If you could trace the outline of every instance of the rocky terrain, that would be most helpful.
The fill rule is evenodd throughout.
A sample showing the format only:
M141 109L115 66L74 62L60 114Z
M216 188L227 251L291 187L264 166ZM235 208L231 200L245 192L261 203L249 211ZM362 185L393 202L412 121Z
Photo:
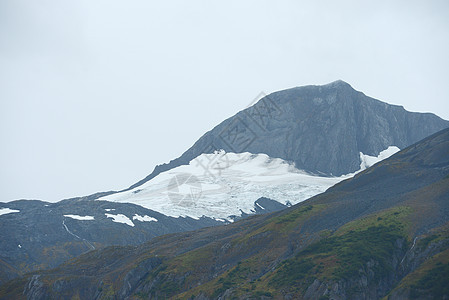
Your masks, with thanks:
M52 270L31 273L1 286L0 294L1 299L46 299L50 298L115 299L312 299L378 299L384 297L394 299L446 299L449 295L449 151L449 128L419 142L351 178L336 185L325 192L297 205L275 213L249 217L235 223L157 237L140 246L112 247L91 251Z

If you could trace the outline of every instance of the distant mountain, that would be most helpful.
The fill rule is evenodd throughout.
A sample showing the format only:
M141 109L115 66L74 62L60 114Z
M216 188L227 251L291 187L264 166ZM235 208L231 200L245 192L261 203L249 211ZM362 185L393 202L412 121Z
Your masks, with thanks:
M323 86L305 86L280 91L267 95L253 105L224 121L201 137L194 145L178 158L167 164L157 166L152 174L130 187L134 188L155 177L160 173L181 165L185 165L203 153L212 153L216 150L222 149L228 152L238 153L247 152L256 154L263 153L273 158L280 158L294 163L296 168L316 174L338 176L358 171L360 164L360 152L367 155L376 156L390 146L396 146L402 149L440 130L449 127L449 122L429 113L418 113L406 111L402 106L391 105L369 97L354 89L347 83L340 80Z
M434 115L408 112L401 107L380 102L352 89L346 82L338 81L327 85L299 87L270 94L253 105L221 123L202 137L179 158L167 164L156 167L152 174L124 191L98 193L93 195L51 203L39 201L17 201L0 204L0 283L30 271L52 268L85 252L111 245L137 245L160 235L197 229L202 227L226 224L251 215L274 212L300 202L322 192L339 181L352 176L355 171L363 169L424 137L449 126L449 122Z
M67 298L100 299L108 298L127 299L149 298L154 299L377 299L384 297L395 299L448 299L449 292L449 128L419 142L347 180L339 183L324 193L277 213L255 216L224 226L205 228L195 231L162 236L140 246L130 247L110 247L89 252L53 270L36 272L10 282L0 287L0 298L23 299Z

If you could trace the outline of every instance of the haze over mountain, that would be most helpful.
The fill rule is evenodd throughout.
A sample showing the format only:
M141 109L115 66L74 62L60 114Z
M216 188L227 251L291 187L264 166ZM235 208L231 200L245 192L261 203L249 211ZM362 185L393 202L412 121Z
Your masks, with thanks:
M179 158L158 167L147 177L124 191L116 192L104 192L84 197L53 203L38 201L16 201L0 204L0 225L2 229L0 243L0 283L30 271L54 267L67 260L89 251L111 245L137 245L159 235L229 223L252 214L268 213L282 209L320 193L340 181L405 147L448 126L449 122L434 115L408 112L401 107L390 105L366 96L341 80L327 85L299 87L270 94L255 104L221 123L203 136ZM182 201L187 194L191 198L186 202ZM232 164L221 164L231 159ZM192 173L197 178L190 182ZM219 164L209 163L218 159Z

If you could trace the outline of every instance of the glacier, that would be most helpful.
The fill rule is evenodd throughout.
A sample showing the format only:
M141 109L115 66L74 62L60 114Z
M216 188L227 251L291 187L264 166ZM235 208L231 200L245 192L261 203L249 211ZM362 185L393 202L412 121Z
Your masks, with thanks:
M196 219L203 217L232 221L234 216L240 216L244 213L250 214L255 212L255 201L262 197L270 198L288 206L298 203L323 192L340 181L348 178L399 151L397 147L391 146L376 157L360 153L361 162L359 171L338 177L324 177L310 174L295 168L293 164L278 158L272 158L265 154L241 153L228 153L221 150L210 154L202 154L193 160L187 165L180 166L160 174L151 180L133 189L102 197L97 200L125 203L132 203L158 212L171 217L190 217Z

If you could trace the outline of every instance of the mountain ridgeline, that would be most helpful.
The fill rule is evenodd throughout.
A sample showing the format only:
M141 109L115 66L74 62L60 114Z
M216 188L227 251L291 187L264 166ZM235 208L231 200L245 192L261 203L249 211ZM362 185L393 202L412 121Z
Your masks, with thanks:
M197 142L180 157L167 164L156 167L152 174L130 187L138 186L163 172L186 163L203 153L211 153L215 150L223 149L227 152L236 152L264 153L271 157L294 162L297 168L316 174L338 176L351 173L360 168L360 152L374 157L390 146L396 146L402 149L440 130L449 127L449 122L431 113L418 113L406 111L402 106L391 105L372 98L354 89L344 81L336 81L327 85L298 87L273 93L262 98L256 103L224 121L201 137Z
M419 142L347 180L306 201L276 213L254 216L228 225L205 228L192 232L180 233L158 237L143 245L132 247L110 247L89 252L53 270L36 272L10 282L0 288L0 297L8 299L47 299L51 298L116 299L376 299L384 297L391 299L448 299L449 292L449 128Z

